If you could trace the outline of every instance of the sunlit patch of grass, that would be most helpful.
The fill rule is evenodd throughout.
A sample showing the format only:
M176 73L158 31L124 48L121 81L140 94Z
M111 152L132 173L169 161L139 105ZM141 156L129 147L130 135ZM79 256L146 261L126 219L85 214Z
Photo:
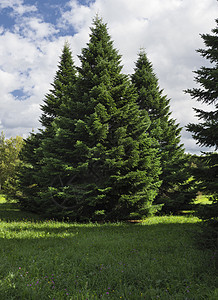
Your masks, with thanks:
M13 218L0 221L0 299L43 299L54 299L58 300L67 299L79 300L86 299L125 299L129 300L146 299L216 299L215 254L213 250L204 250L196 247L193 237L199 229L198 223L199 221L196 217L172 216L151 217L141 223L131 224L126 223L86 224L80 224L65 222L57 222L53 220L44 220L30 219L27 214L23 220L14 217L20 211L12 211Z
M181 224L194 223L198 223L200 220L196 217L191 215L183 216L179 216L171 215L173 216L166 215L164 216L155 216L148 218L144 220L143 219L143 224L146 225L163 224Z
M202 204L200 205L210 204L213 202L211 201L210 201L208 196L206 195L201 194L203 193L199 193L195 201L195 204Z

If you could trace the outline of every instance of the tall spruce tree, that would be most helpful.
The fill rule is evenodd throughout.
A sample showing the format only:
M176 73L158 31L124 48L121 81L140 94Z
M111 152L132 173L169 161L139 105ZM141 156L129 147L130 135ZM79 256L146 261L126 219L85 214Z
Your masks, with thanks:
M20 205L26 209L42 213L42 210L46 210L50 203L46 203L46 199L42 197L44 191L53 179L52 174L46 171L46 166L49 166L49 162L52 160L52 156L57 156L56 150L56 146L54 142L54 137L56 133L53 124L57 117L65 114L65 108L67 104L73 96L76 77L76 70L72 59L72 55L68 44L66 43L64 46L57 71L52 86L52 88L45 98L44 103L41 107L43 112L40 121L43 127L39 133L31 133L27 139L21 153L23 164L20 171L20 189L21 191L19 199Z
M159 186L158 176L160 172L159 162L153 140L148 136L147 131L150 124L149 118L145 112L140 112L136 103L137 96L133 87L127 76L121 73L122 67L120 63L121 57L114 48L106 25L97 17L91 30L90 40L87 47L83 49L80 57L81 65L79 69L80 77L78 82L80 99L86 105L81 119L77 122L75 131L78 145L80 160L77 167L82 168L80 180L90 187L88 189L91 197L87 198L91 213L97 214L103 210L107 219L121 219L130 218L137 215L148 213Z
M170 100L165 96L163 96L158 84L158 80L153 70L152 64L148 59L144 50L141 50L139 54L132 80L137 89L138 95L138 104L141 110L146 110L151 120L151 124L148 131L151 136L157 140L157 145L161 159L162 173L160 177L162 184L155 202L164 204L163 209L164 212L176 212L182 209L187 209L191 200L193 195L190 194L190 181L188 182L190 175L188 165L189 165L187 156L184 153L184 148L180 141L181 137L180 135L181 129L174 119L171 118L170 105Z
M42 152L44 156L43 174L50 174L54 179L41 193L42 199L49 199L57 205L46 209L50 214L69 217L74 220L103 219L111 220L118 219L138 218L151 212L154 208L152 204L160 184L158 176L160 172L160 165L154 140L146 133L151 121L145 111L140 111L136 103L137 95L133 86L127 76L121 73L122 67L120 63L121 57L113 47L113 43L108 33L106 24L97 17L91 29L90 40L80 57L81 65L78 69L79 75L74 96L69 98L65 107L64 115L59 114L52 123L53 141L56 151L52 151L51 139L45 139L42 144Z
M211 152L205 153L199 158L201 161L201 168L194 169L194 175L200 184L199 185L200 190L208 195L212 201L212 205L207 205L199 209L199 216L207 222L212 224L218 227L218 154L216 151L218 148L218 101L217 103L218 95L218 19L216 19L216 28L212 30L212 34L202 34L201 37L203 38L206 48L197 50L204 58L208 59L210 63L210 67L201 67L199 70L195 71L196 76L195 81L200 84L200 88L192 88L185 91L198 101L212 106L211 111L203 111L205 110L195 108L196 115L200 121L198 124L191 123L187 125L187 130L192 133L193 138L195 139L200 146L215 147L215 151Z

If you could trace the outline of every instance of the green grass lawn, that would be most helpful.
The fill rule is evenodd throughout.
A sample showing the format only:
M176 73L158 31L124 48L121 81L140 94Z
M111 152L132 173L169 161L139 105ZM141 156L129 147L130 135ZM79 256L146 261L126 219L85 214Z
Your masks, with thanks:
M126 299L130 300L145 299L197 299L218 299L218 292L215 273L215 252L211 249L202 249L197 246L195 236L199 229L197 218L184 216L156 217L149 218L142 223L132 224L121 223L111 224L75 224L50 220L41 220L34 215L28 215L18 210L15 203L7 204L2 197L0 204L0 299L4 300L35 299L39 300L50 299L60 300L65 299Z

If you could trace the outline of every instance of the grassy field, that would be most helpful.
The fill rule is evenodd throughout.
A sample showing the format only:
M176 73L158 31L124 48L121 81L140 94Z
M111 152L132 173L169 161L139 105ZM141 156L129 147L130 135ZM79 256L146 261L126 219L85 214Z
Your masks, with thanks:
M5 300L34 299L38 300L51 299L59 300L66 299L76 299L80 300L87 299L126 299L130 300L145 299L182 299L214 299L218 299L218 293L215 270L215 252L211 249L202 249L197 245L195 237L199 230L198 219L194 217L173 216L167 217L155 217L149 218L142 223L136 224L117 223L113 224L74 224L65 222L56 222L52 220L41 220L34 215L28 215L18 210L14 204L7 204L2 197L0 204L0 299Z

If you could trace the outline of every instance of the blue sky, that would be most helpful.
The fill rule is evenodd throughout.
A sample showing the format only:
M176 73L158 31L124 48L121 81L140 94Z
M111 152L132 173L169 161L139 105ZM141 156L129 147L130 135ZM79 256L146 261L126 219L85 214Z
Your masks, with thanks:
M202 107L200 103L190 99L190 95L184 94L183 89L195 87L193 71L207 63L195 50L204 46L200 33L210 33L215 26L215 20L218 11L217 0L106 0L20 0L0 0L0 131L4 131L6 137L20 135L26 138L30 132L40 127L39 118L41 114L40 107L54 77L64 43L68 41L71 47L75 63L79 64L78 56L89 39L89 30L94 16L98 13L108 25L109 31L115 46L122 56L123 72L128 74L132 73L139 49L144 47L152 64L159 81L160 87L171 100L171 107L172 115L182 127L186 126L190 122L197 122L192 107ZM182 134L182 141L187 152L198 153L203 149L199 148L189 134L183 129Z

